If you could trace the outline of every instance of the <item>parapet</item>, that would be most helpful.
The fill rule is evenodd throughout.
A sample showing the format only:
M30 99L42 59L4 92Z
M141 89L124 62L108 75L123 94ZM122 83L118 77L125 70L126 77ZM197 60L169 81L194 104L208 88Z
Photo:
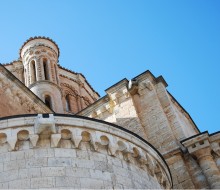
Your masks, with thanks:
M163 158L157 150L149 143L137 135L116 125L101 121L89 118L77 116L58 114L40 114L38 115L16 116L12 118L1 118L0 123L0 151L4 158L0 160L3 167L2 175L0 175L0 181L4 183L4 188L61 188L65 187L78 188L104 188L155 189L172 188L172 181L169 169Z

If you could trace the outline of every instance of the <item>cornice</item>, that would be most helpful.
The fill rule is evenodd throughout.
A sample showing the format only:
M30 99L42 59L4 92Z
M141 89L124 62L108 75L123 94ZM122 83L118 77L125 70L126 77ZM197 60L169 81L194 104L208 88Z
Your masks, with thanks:
M31 37L27 40L24 42L19 51L20 58L21 56L21 52L24 46L29 42L36 39L43 39L47 40L51 42L55 45L58 50L58 56L59 58L60 52L59 47L58 46L55 41L54 41L48 37L42 36L34 36L36 37Z

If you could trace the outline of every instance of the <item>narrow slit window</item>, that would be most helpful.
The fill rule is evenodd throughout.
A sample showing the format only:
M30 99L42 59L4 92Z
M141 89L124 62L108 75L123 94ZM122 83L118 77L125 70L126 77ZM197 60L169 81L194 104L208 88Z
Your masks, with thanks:
M48 59L43 59L43 64L44 72L45 80L49 80L48 73L47 60Z
M66 110L67 112L71 111L70 100L70 95L67 95L66 98Z
M51 97L47 95L46 97L45 95L45 103L47 106L48 107L51 109L52 108L51 103Z
M32 62L31 60L31 73L32 83L36 82L36 67L34 59Z

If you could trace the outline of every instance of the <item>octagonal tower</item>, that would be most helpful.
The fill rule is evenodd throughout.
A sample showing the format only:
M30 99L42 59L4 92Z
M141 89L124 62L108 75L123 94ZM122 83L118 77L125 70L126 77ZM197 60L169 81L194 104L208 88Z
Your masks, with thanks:
M52 40L48 38L42 37L35 37L27 40L23 45L20 50L20 57L23 63L24 67L24 73L25 85L40 98L46 103L48 107L59 113L63 113L62 98L62 92L59 84L58 69L57 65L59 56L59 49L57 44Z

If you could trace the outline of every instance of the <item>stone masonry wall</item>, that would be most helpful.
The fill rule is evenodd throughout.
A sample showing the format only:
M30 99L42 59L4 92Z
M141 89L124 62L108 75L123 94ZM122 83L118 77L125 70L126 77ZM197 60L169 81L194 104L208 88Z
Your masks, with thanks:
M23 142L19 141L20 146L18 151L11 152L7 152L8 146L0 147L0 189L12 189L16 188L23 189L48 188L91 188L95 189L124 188L138 188L154 189L161 188L154 178L153 178L141 169L117 158L103 154L94 152L86 149L86 145L81 146L84 150L71 149L65 148L45 148L29 149L29 142ZM48 143L46 140L44 143Z
M170 188L172 184L169 171L164 161L158 153L150 146L131 134L119 129L103 123L86 119L70 117L56 116L52 115L40 115L36 116L32 116L15 118L1 121L0 126L0 188L9 189L17 188L24 189L49 188L76 188L113 189L117 188L124 189L157 189Z

